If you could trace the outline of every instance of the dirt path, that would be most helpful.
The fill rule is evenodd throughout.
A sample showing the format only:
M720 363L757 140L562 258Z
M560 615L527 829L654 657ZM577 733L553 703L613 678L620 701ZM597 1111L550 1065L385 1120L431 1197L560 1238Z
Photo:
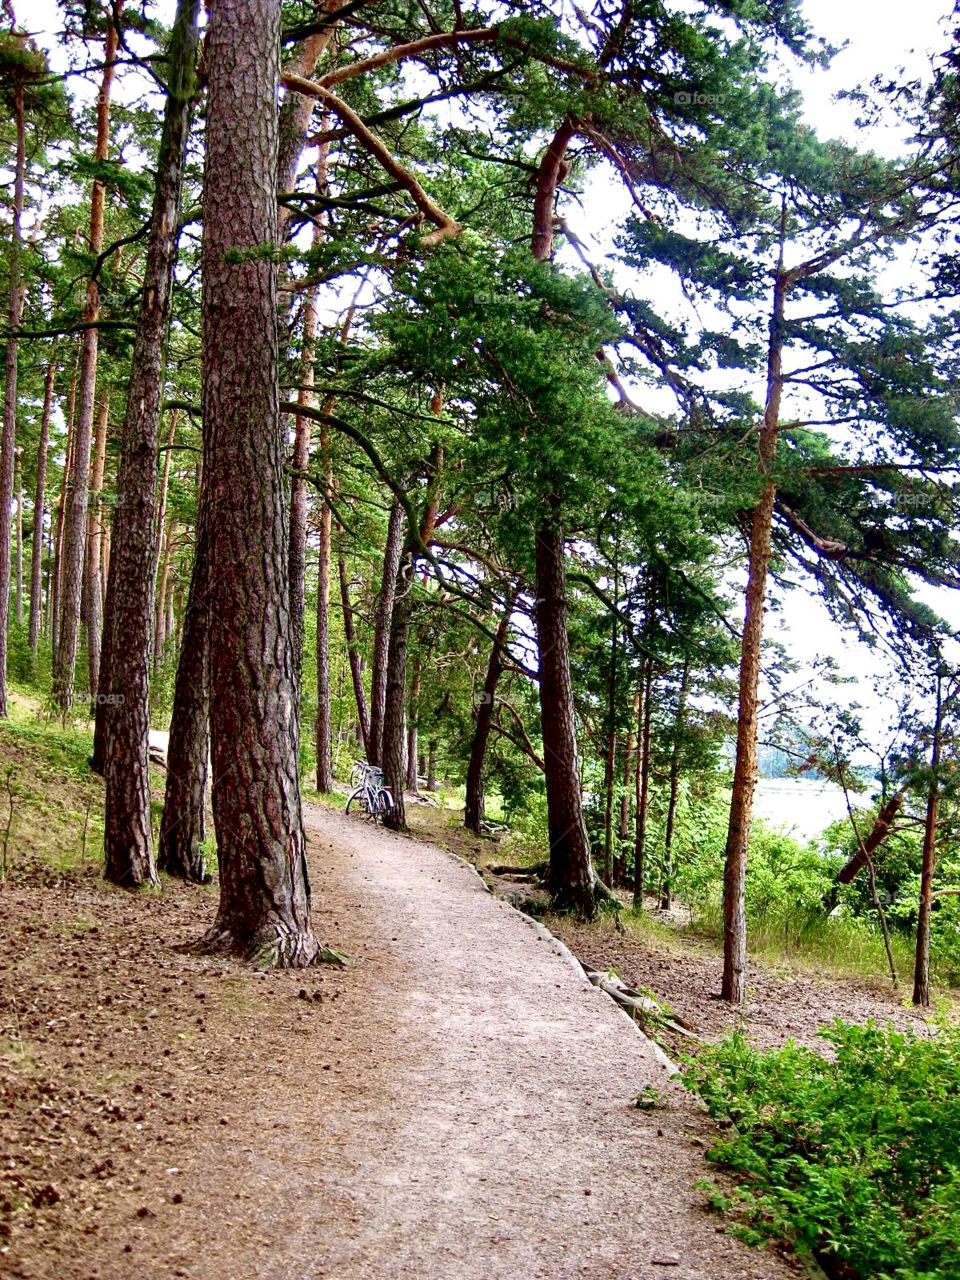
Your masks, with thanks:
M319 809L308 810L318 931L352 958L347 972L257 976L169 953L169 941L195 933L197 891L169 892L144 913L143 902L104 892L84 908L105 921L77 950L58 977L37 971L43 940L64 936L51 895L37 901L33 936L41 941L18 980L37 983L19 1022L34 1063L32 1080L51 1113L48 1146L19 1176L21 1189L38 1201L15 1224L0 1258L0 1276L56 1277L57 1280L632 1280L669 1274L691 1280L795 1275L787 1263L720 1234L693 1186L707 1172L702 1153L708 1131L680 1087L665 1082L664 1072L631 1022L583 981L530 923L486 891L470 869L434 848ZM56 1032L61 1007L81 998L83 973L71 987L75 953L95 969L99 946L138 976L129 1025L117 1023L117 1004L100 996L95 1009L61 1037ZM109 1044L113 1075L94 1082L90 1058ZM649 1112L629 1104L648 1085L661 1091L662 1104ZM47 1076L61 1083L78 1071L85 1083L61 1097ZM7 1148L2 1153L8 1175L23 1157ZM0 1121L17 1122L8 1090Z

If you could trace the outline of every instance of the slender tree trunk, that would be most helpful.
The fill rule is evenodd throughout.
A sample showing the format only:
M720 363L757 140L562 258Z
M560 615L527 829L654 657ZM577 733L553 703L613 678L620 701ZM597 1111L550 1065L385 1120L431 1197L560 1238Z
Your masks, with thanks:
M54 665L53 693L64 716L73 704L75 671L80 622L90 470L91 440L95 406L98 346L99 292L95 279L89 279L85 320L92 326L83 332L72 471L68 484L63 535L62 566L62 616ZM110 98L118 40L116 29L111 20L107 26L103 76L98 100L95 160L104 164L108 156ZM89 252L95 257L103 249L105 189L102 182L96 178L92 184Z
M327 495L333 482L332 463L328 428L321 426L320 443L322 465L326 491L320 511L316 648L317 688L317 714L315 730L316 770L316 786L320 793L332 792L334 784L331 756L331 705L329 639L330 595L330 571L332 548L332 512Z
M193 567L184 618L182 642L180 648L168 745L164 804L161 818L157 863L162 872L200 884L210 879L205 863L206 813L205 805L208 762L209 676L208 651L208 549L201 490L198 500L198 523Z
M481 834L484 817L484 769L496 700L496 691L504 669L509 626L516 595L511 593L507 597L505 609L499 623L489 656L483 687L475 702L475 723L466 778L464 826L477 834Z
M567 625L566 572L563 535L554 504L554 519L540 528L536 536L536 624L539 656L540 698L550 851L547 885L559 907L575 910L582 918L592 918L596 905L596 882L583 810L578 760L574 703Z
M438 789L436 779L436 759L437 743L433 740L428 742L427 765L427 788L428 792L433 792Z
M660 902L661 909L667 911L672 907L673 866L673 842L679 794L681 749L681 737L684 729L690 662L685 658L680 686L674 732L674 740L671 756L668 805L665 825L663 881Z
M878 813L872 829L854 854L837 873L832 889L825 899L825 907L829 912L836 904L838 895L837 890L838 886L852 883L863 869L868 866L869 861L888 836L906 797L906 787L901 787L889 797Z
M156 560L158 434L161 413L164 355L177 246L180 198L195 81L199 0L179 0L168 59L168 91L160 147L144 282L123 426L117 488L116 543L108 587L107 609L108 635L104 656L109 702L104 702L105 876L115 883L134 887L157 879L153 860L148 757L149 735L149 675Z
M759 437L760 498L752 516L748 561L748 575L739 678L739 701L734 775L725 859L724 894L724 959L721 998L738 1006L744 998L747 957L745 888L751 817L755 784L758 725L758 697L764 609L770 554L776 483L771 473L776 456L782 386L782 354L784 307L787 283L782 267L782 240L781 261L775 280L769 343L766 407Z
M305 474L309 465L311 448L312 420L304 414L298 414L295 419L291 490L289 564L291 622L294 651L294 668L297 682L299 702L304 635L307 530L309 511L308 483ZM315 348L318 316L316 289L312 289L305 298L302 328L302 350L298 404L310 408L313 403ZM323 236L319 226L315 226L313 242L315 248Z
M615 614L612 619L607 684L607 737L604 764L604 865L603 877L608 886L613 884L614 832L614 787L616 775L617 702L618 635L617 619ZM618 568L615 563L614 574L614 591L615 603L619 588Z
M348 653L352 682L358 711L359 731L367 760L372 760L372 742L370 718L363 685L361 659L354 624L354 610L350 599L349 584L344 556L341 552L338 556L338 572L345 641Z
M405 515L399 502L394 500L390 513L384 554L380 593L377 601L372 661L370 708L369 758L371 763L382 765L382 743L385 709L388 663L393 609L404 537Z
M22 472L22 448L18 447L15 452L15 478L14 482L16 511L15 518L16 536L15 559L16 566L15 575L15 620L18 628L22 626L23 620L23 495Z
M936 867L937 834L940 794L940 766L943 705L941 675L937 673L936 709L931 757L931 767L925 818L921 865L921 878L912 1001L914 1005L925 1007L930 1006L930 939L933 898L933 884Z
M80 348L78 343L78 353L73 365L67 401L67 417L63 467L57 509L54 548L54 560L49 613L51 621L50 629L51 653L54 660L58 649L62 617L62 565L63 531L70 472L72 471L75 434L75 414Z
M641 691L639 685L634 691L632 699L630 724L628 730L622 764L621 781L621 795L618 834L618 848L614 862L614 881L619 884L626 881L626 848L630 833L632 787L635 765L635 742L634 729L638 720L641 701Z
M418 654L414 661L411 675L407 732L407 789L416 795L419 786L418 769L418 757L419 753L418 734L419 701L421 696L422 680L421 660Z
M109 397L104 391L100 397L96 417L88 503L84 582L89 684L93 715L97 713L101 652L101 633L103 610L100 579L102 524L100 504L104 476L109 416Z
M44 529L45 491L50 420L52 411L54 387L57 368L55 361L52 357L47 365L37 462L37 473L33 512L33 525L31 555L30 594L28 633L31 651L36 658L38 650L42 609L42 576Z
M406 692L407 649L415 576L414 551L409 542L402 551L392 603L386 670L380 761L386 784L394 797L394 806L384 823L394 830L406 831L404 792L407 779Z
M164 454L156 523L156 542L154 560L155 565L154 576L156 581L159 573L158 585L155 592L153 630L153 667L155 676L159 671L163 660L163 626L162 621L166 598L171 556L172 526L168 526L167 515L167 505L172 457L180 411L174 409L171 414Z
M651 657L646 659L642 705L642 718L638 727L638 742L636 788L636 826L634 852L634 872L633 903L634 909L642 911L644 903L647 823L651 766L651 733L652 717L653 661Z
M11 331L6 340L4 410L2 436L0 440L0 719L8 716L7 687L7 656L10 580L10 514L13 495L15 464L18 364L18 340ZM16 330L20 325L23 303L21 271L25 170L25 123L24 92L22 83L16 86L14 93L14 121L16 148L12 218L7 319L9 330Z
M276 178L277 174L280 0L220 0L211 10L207 38L208 81L203 242L203 369L205 513L209 528L210 722L214 777L213 808L220 866L220 901L215 924L199 945L204 950L239 954L263 963L298 968L318 960L322 951L311 927L309 886L299 784L294 670L289 601L289 523L285 500L284 449L279 410L276 265L259 251L277 240Z

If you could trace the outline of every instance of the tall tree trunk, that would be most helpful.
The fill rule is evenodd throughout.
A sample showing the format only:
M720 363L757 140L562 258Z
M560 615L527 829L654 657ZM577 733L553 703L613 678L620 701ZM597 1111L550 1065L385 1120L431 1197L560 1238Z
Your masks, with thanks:
M430 740L428 744L427 763L427 790L432 793L438 789L436 779L436 760L437 744L435 740Z
M942 678L938 670L936 692L936 708L931 756L930 779L927 797L921 865L921 878L912 1001L914 1005L925 1007L930 1006L930 937L933 900L933 882L936 868L937 834L940 794L940 765L943 709Z
M155 676L159 671L163 660L163 611L165 607L171 555L172 525L168 527L167 506L172 457L180 411L174 409L171 413L164 453L156 522L155 568L154 575L157 585L155 592L153 628L153 667Z
M576 725L567 628L566 571L563 534L555 501L553 518L536 532L536 625L539 657L540 699L550 852L546 884L559 907L572 909L584 918L591 918L595 912L596 880L584 816L577 753Z
M672 905L673 868L673 842L679 794L681 749L681 736L684 728L690 664L689 659L685 659L680 685L674 731L674 741L671 755L668 804L665 827L664 844L664 865L660 904L661 910L670 910Z
M607 737L604 764L604 850L603 877L608 886L613 884L614 830L614 788L616 773L617 709L618 636L617 617L615 613L612 618L607 683ZM614 570L614 602L618 605L619 581L619 569L615 561Z
M352 681L358 713L359 730L367 760L372 760L372 742L370 718L363 684L361 660L354 623L354 610L350 598L350 591L345 559L342 553L338 553L338 574L345 641L348 653Z
M98 345L99 292L96 280L91 278L87 285L85 320L91 326L83 332L78 393L79 404L75 429L72 470L68 484L63 536L62 565L62 615L54 666L53 693L61 712L66 715L73 702L84 568L91 444L95 405ZM106 34L103 75L97 106L97 134L94 160L101 165L108 158L110 98L118 40L116 27L109 20ZM92 184L89 253L95 258L103 248L105 192L103 182L96 178Z
M300 791L288 571L289 525L285 498L284 449L279 410L276 265L259 251L277 241L277 173L280 0L220 0L211 10L207 38L208 84L203 242L203 369L205 513L209 529L210 723L214 777L213 808L220 866L220 901L215 924L199 945L203 950L241 954L263 964L298 967L317 961L322 951L312 929Z
M505 666L507 637L516 593L509 593L506 599L505 610L499 622L489 657L482 690L475 702L476 716L466 777L464 827L477 834L481 834L484 817L484 770L486 754L493 721L497 688Z
M17 447L15 454L15 519L16 535L15 558L15 620L18 628L22 626L23 618L23 494L22 471L22 447Z
M7 653L10 585L10 513L13 495L15 464L18 363L18 340L11 331L6 340L4 410L2 436L0 440L0 718L8 717L7 684ZM16 144L9 275L7 322L10 330L16 330L20 325L23 302L21 271L25 170L25 113L23 84L16 85L14 96L14 121Z
M775 281L769 341L766 407L759 435L760 498L752 514L745 613L739 676L739 700L734 774L725 858L724 893L724 957L721 997L738 1006L744 998L747 957L745 883L756 769L758 725L758 697L765 597L771 549L771 536L777 483L771 473L776 456L782 386L782 356L784 309L787 284L782 265L783 250L781 237L781 258Z
M638 720L641 702L641 689L639 684L632 696L631 715L622 762L621 779L621 795L618 830L618 847L614 861L614 881L619 884L626 880L626 848L630 833L632 787L635 765L635 751L636 747L634 732Z
M101 652L101 633L103 610L100 575L101 543L103 528L100 505L104 476L109 417L109 395L104 391L99 399L95 425L88 504L84 578L85 607L84 612L87 631L88 667L92 714L97 714Z
M407 774L406 783L408 791L417 794L419 785L418 766L419 744L419 704L422 686L422 665L419 653L414 660L411 674L407 730Z
M634 870L633 905L635 910L643 910L646 864L646 844L651 764L651 740L653 673L653 658L646 658L641 714L638 730L638 747L636 767L636 825L634 851Z
M385 782L394 797L394 806L384 823L394 830L406 830L404 791L407 779L406 691L407 648L415 578L414 551L410 539L402 550L392 602L391 625L389 629L380 756L380 766L383 770Z
M44 528L45 492L50 420L52 411L54 387L57 368L55 359L51 357L46 372L39 444L37 458L37 471L33 513L28 634L31 651L35 657L38 651L42 606L42 575Z
M70 474L72 469L75 434L77 382L82 344L78 344L77 357L73 363L67 401L67 413L64 458L58 502L54 538L54 559L49 612L50 621L51 654L54 660L59 646L59 639L62 617L62 561L64 521Z
M164 802L159 833L157 864L161 871L185 880L202 883L210 879L205 863L206 813L205 805L208 762L209 675L208 652L208 547L201 489L198 501L198 522L193 567L184 618L183 633L175 682L174 697L168 745Z
M369 752L368 757L371 763L382 765L382 740L384 723L388 662L393 609L401 556L404 544L405 516L399 501L395 499L391 508L384 552L381 586L376 607L371 679Z
M304 630L307 532L309 509L308 483L305 475L310 461L312 430L312 419L303 414L297 414L295 418L291 489L289 562L290 602L294 665L298 691L301 684ZM299 405L310 408L313 404L315 353L318 317L316 287L308 292L304 305L302 332L302 351L297 401ZM323 238L320 224L315 224L313 242L315 248Z
M149 680L156 556L157 473L164 358L178 236L179 208L195 78L199 0L179 0L168 58L168 90L160 147L144 282L124 418L117 485L116 544L112 559L106 612L109 630L104 655L109 702L104 704L105 876L116 883L133 887L156 880L152 846L149 773Z
M316 645L317 711L315 730L316 770L316 784L318 792L325 793L333 790L334 782L331 757L331 705L329 639L330 597L330 571L332 548L332 512L328 496L333 479L329 434L328 428L321 425L320 442L321 459L326 491L322 502L320 514Z

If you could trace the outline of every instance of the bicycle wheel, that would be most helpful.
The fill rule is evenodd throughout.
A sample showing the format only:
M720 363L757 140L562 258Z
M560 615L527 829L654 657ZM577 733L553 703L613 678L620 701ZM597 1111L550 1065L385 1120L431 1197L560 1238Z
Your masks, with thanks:
M394 806L394 802L392 794L388 788L381 788L377 794L377 812L376 816L381 817L392 812Z
M361 786L354 789L348 797L345 808L345 814L349 815L355 802L360 801L360 807L366 810L365 795L365 788Z

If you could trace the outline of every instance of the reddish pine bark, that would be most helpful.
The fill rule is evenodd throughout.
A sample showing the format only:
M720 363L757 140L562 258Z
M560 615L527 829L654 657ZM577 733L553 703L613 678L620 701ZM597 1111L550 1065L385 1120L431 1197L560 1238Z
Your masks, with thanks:
M133 888L156 880L152 846L148 752L149 718L149 679L156 555L158 433L161 409L164 343L169 319L178 230L179 207L194 85L199 0L179 0L168 62L168 85L143 288L124 418L117 485L116 544L111 560L106 607L107 635L104 648L105 690L101 695L105 789L105 876L113 882Z
M84 568L91 444L95 407L98 343L99 292L96 280L90 279L87 285L85 320L91 325L83 333L72 466L67 489L61 560L61 621L54 660L53 683L54 696L62 712L66 713L73 703L75 670L79 633ZM117 32L111 20L107 27L104 55L104 70L98 99L95 159L102 164L108 157L110 99L118 41ZM105 190L101 180L94 180L92 186L89 252L97 256L103 248Z
M279 410L276 264L260 250L277 242L277 99L279 76L280 0L219 0L211 9L206 48L208 79L203 243L203 367L205 515L209 542L209 662L213 808L220 867L220 902L215 924L198 947L246 956L261 964L299 967L317 961L322 951L312 929L300 794L288 569L289 527L285 503L284 446Z
M42 568L46 474L48 455L49 431L57 366L55 360L51 359L47 366L37 461L37 471L33 515L28 634L31 651L36 656L38 649L42 610Z

